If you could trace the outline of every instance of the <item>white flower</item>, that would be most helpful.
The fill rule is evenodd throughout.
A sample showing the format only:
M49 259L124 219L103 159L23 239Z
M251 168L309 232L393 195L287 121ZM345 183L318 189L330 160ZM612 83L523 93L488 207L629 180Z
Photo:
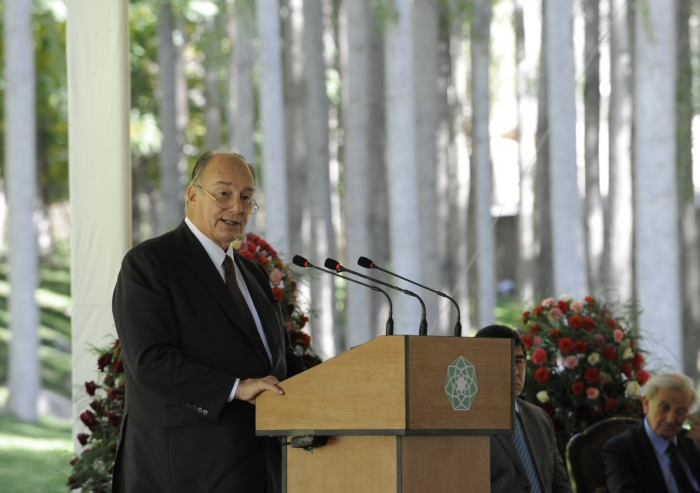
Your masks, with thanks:
M637 381L628 381L626 385L626 392L629 398L639 398L641 390L641 387Z
M232 242L232 246L234 250L238 250L241 246L242 243L241 240L237 239Z
M547 392L547 391L542 390L544 391L541 391L536 394L536 398L542 403L545 403L549 401L549 396Z
M622 357L622 359L625 360L632 358L633 354L633 352L631 348L629 347L623 352Z
M568 293L566 293L560 296L560 300L562 300L570 303L574 301L574 299L575 299L573 295Z
M594 352L588 356L587 360L590 365L595 365L600 362L600 354L596 352Z

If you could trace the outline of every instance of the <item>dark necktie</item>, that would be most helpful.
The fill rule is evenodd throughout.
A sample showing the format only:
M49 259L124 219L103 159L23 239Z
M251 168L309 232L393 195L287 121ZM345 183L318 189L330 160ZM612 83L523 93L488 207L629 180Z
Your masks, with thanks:
M237 281L233 261L230 256L226 255L223 263L226 271L226 279L227 285L241 318L240 322L243 327L249 334L253 335L256 345L262 345L262 341L249 307L245 300Z
M516 423L515 432L513 436L513 440L515 447L519 454L531 486L530 493L542 493L541 487L532 456L525 440L524 433L520 422L519 415L516 415Z
M667 452L671 461L671 471L674 477L679 493L698 493L696 489L694 489L680 461L680 452L675 442L669 441Z

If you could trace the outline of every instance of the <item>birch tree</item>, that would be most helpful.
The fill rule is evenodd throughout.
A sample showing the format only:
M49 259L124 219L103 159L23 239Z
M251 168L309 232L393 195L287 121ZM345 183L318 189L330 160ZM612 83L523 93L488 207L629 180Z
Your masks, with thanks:
M544 47L547 58L547 89L549 128L548 144L550 163L550 188L551 202L550 207L552 231L554 278L554 290L557 295L569 293L580 299L587 293L587 279L585 262L583 225L577 181L576 152L576 121L572 5L570 1L546 2L543 27L546 31L546 40Z
M4 14L5 104L5 163L9 216L8 226L9 266L9 281L12 288L9 295L10 329L12 336L9 346L9 396L6 409L24 421L35 422L37 418L37 399L40 387L39 340L38 334L39 311L33 295L38 284L38 256L33 214L36 201L36 111L35 90L36 82L31 0L16 0L5 4Z
M639 317L639 326L651 336L650 346L659 363L679 371L683 369L682 310L680 291L677 176L676 171L676 112L675 89L676 59L676 2L637 0L635 18L634 131L634 174L635 256L637 298L642 312Z
M479 0L475 5L475 11L471 29L472 89L472 160L475 179L473 190L475 195L474 200L475 207L474 216L477 244L475 253L477 272L477 326L484 327L495 321L496 291L495 233L492 227L491 207L492 203L492 172L490 152L489 113L490 100L489 81L490 47L490 28L492 13L491 0Z

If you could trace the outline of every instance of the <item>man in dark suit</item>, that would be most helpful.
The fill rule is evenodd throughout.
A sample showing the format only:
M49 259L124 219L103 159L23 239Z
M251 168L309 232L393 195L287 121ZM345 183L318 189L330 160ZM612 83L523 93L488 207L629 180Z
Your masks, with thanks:
M562 460L557 448L553 425L546 413L540 408L520 399L516 399L516 430L514 435L495 435L490 437L491 493L572 493L570 481ZM523 391L525 375L525 355L523 342L519 334L508 327L499 325L491 325L478 331L475 337L492 338L509 338L515 341L514 355L516 397Z
M277 383L304 370L303 362L294 355L282 323L281 312L264 269L233 252L230 244L243 233L249 214L256 213L254 172L240 155L207 152L197 161L187 193L186 218L175 230L137 245L125 255L113 296L113 313L124 356L126 383L126 407L114 471L113 492L200 492L275 493L280 491L281 445L275 438L255 437L255 399L262 391L283 394Z
M698 403L698 396L689 378L681 374L668 372L656 375L647 381L642 389L642 402L645 418L643 422L632 427L623 433L611 439L604 445L602 453L608 488L611 493L700 493L700 418L690 414ZM687 418L691 422L690 429L682 428Z

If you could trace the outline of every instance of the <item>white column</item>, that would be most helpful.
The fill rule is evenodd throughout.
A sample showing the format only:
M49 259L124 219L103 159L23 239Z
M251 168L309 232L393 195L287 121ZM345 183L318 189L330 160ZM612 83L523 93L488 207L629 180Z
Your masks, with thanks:
M108 344L116 337L111 308L112 293L123 256L131 245L130 156L129 129L130 87L128 3L120 0L67 0L67 52L69 111L69 147L72 251L71 259L73 311L72 316L72 347L74 391L80 396L84 382L97 378L96 358L89 348ZM74 416L85 410L74 405Z

